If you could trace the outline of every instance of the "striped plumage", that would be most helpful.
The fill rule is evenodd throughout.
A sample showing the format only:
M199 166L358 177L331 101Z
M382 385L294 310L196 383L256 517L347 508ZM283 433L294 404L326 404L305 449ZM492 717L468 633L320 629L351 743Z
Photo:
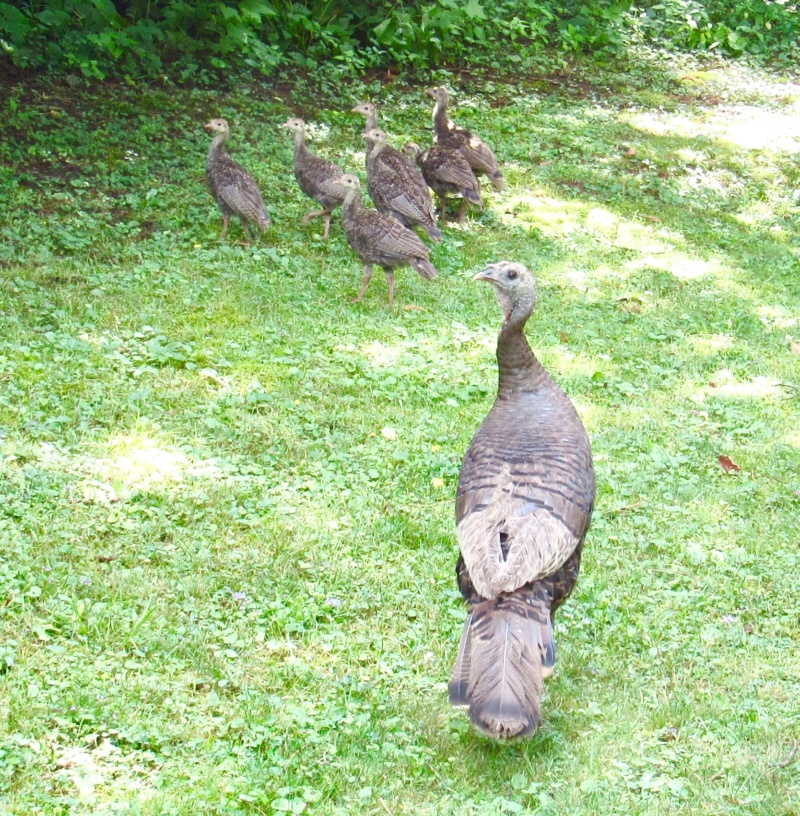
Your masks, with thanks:
M461 554L457 568L459 587L470 608L450 686L451 703L469 707L470 718L478 729L498 739L529 735L539 726L542 679L551 673L555 658L552 622L554 611L569 595L577 579L582 544L589 525L595 494L595 482L589 438L570 400L534 356L525 337L524 326L536 303L535 280L522 264L503 262L491 265L475 277L492 283L505 316L497 344L499 386L496 401L472 440L462 464L457 493L456 513L457 533Z
M427 189L427 184L413 156L398 152L388 145L385 132L378 128L378 118L375 106L370 102L363 102L352 108L351 112L361 114L365 119L364 137L367 141L365 158L368 180L367 184L369 193L378 211L394 216L408 228L420 224L434 241L440 241L444 237L436 225L436 216Z
M322 239L328 238L332 211L341 204L344 198L344 193L338 182L345 174L338 165L314 154L305 146L305 121L299 118L293 118L281 125L294 133L294 173L299 186L305 194L319 203L323 209L310 212L303 217L302 223L306 227L312 218L322 215L326 219Z
M216 133L208 152L206 166L206 177L209 188L223 215L223 225L221 238L225 239L231 216L236 215L240 218L247 239L248 222L253 222L263 231L270 226L270 217L265 208L262 196L252 175L229 156L223 147L230 133L227 121L223 119L212 119L204 127L207 131Z
M464 156L460 151L436 143L423 151L414 142L405 144L403 150L420 168L427 184L438 196L441 210L440 217L443 222L446 215L446 196L457 195L462 199L458 216L458 223L465 223L467 201L482 208L483 203L480 185Z
M359 178L346 174L339 182L345 194L342 210L343 224L348 241L363 263L363 277L361 289L354 302L361 301L371 279L373 265L377 264L384 268L389 288L389 305L393 305L394 289L394 267L408 264L414 267L423 278L430 280L437 276L437 271L429 260L430 250L417 235L393 217L363 206Z
M436 214L426 182L419 168L403 154L388 145L386 135L380 128L373 128L365 132L364 137L367 141L367 184L370 195L378 211L394 217L407 227L421 226L432 240L441 241L443 236L436 224Z
M436 143L458 150L463 154L476 175L486 174L497 190L503 188L503 179L498 162L493 151L479 136L464 128L457 126L447 115L449 95L444 86L425 90L435 101L433 112L433 120Z

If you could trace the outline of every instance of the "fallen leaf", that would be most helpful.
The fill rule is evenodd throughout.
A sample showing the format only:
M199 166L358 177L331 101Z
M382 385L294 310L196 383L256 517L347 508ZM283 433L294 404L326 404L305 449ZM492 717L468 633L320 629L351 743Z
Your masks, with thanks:
M394 441L397 437L397 432L394 428L388 427L384 427L381 431L382 436L389 440Z
M560 335L560 341L565 344L567 344L571 341L569 337L565 332L561 332Z
M752 625L748 623L744 625L743 630L746 634L750 634L752 633L754 629Z
M440 489L444 487L444 480L439 477L434 477L431 481L432 487L436 489Z
M403 305L403 311L419 311L423 312L427 310L423 307L414 304Z
M645 219L654 223L661 223L661 219L659 217L651 215L645 215L644 217Z
M708 384L710 387L715 388L719 385L718 384L716 381L709 381Z
M95 556L96 561L103 563L109 563L119 559L119 555L113 554L99 554Z
M727 472L733 471L737 472L741 471L741 467L736 463L727 455L721 455L718 457L718 461L721 467Z
M800 344L794 341L790 341L790 349L792 353L796 355L800 355Z
M636 147L634 146L629 146L625 151L625 156L628 157L634 157L637 155L638 151Z

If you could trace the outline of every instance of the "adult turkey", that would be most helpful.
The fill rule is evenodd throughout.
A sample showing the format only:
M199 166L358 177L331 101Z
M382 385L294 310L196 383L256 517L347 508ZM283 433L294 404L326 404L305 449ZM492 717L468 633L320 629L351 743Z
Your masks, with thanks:
M386 133L377 127L365 131L364 137L367 142L367 182L369 193L378 211L392 216L408 227L421 226L433 241L441 241L443 236L436 224L436 215L427 184L419 168L406 156L388 145Z
M530 271L520 263L493 263L474 277L492 284L505 317L497 342L499 385L496 401L473 438L462 464L456 503L457 536L461 553L456 569L459 586L469 609L449 687L450 703L469 707L469 716L476 728L495 739L533 735L539 724L543 679L552 672L556 654L553 632L553 615L577 582L582 545L589 526L595 495L595 479L589 440L580 419L568 397L533 355L523 329L536 304L536 284Z
M495 188L499 190L503 188L503 179L498 162L493 151L480 137L468 130L458 126L447 116L447 108L449 101L448 91L442 86L424 91L434 99L433 120L436 143L459 150L464 156L476 175L484 174L488 176Z
M374 263L382 266L386 274L389 292L389 306L393 305L394 291L394 268L406 264L412 265L423 278L430 280L437 276L437 271L429 260L430 250L417 235L391 216L363 207L359 179L352 175L345 175L338 182L345 194L342 210L343 224L348 241L363 263L363 279L361 289L353 302L360 302L370 282Z
M464 156L460 151L436 143L424 151L416 144L412 142L404 145L403 152L413 160L420 168L427 184L436 193L440 203L441 211L440 217L443 222L446 215L446 196L457 195L462 198L457 221L462 225L466 217L467 201L482 208L483 203L480 185Z
M322 239L328 239L332 211L344 201L344 193L338 182L345 174L338 165L314 154L305 146L305 130L306 124L302 118L291 118L281 126L286 128L294 133L294 174L301 189L308 197L315 199L323 208L309 213L302 218L302 225L306 227L312 218L322 215L326 219Z
M207 131L216 133L208 152L206 166L206 177L209 188L221 211L223 217L222 240L226 237L231 216L236 215L241 219L246 241L248 237L248 223L253 222L263 231L270 226L270 217L265 208L262 196L252 175L229 156L224 147L230 133L226 119L216 118L208 122L204 127Z

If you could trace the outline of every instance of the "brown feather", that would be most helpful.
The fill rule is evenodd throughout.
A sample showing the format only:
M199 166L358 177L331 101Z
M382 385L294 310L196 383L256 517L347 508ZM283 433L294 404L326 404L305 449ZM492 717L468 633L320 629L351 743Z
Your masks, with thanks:
M537 299L532 273L520 264L503 262L489 266L475 278L493 283L505 318L498 340L497 355L500 378L496 403L476 433L464 458L457 490L456 513L457 533L461 553L456 570L460 589L470 609L450 687L452 703L469 706L471 719L479 729L496 738L530 735L538 726L543 677L551 674L556 655L552 624L553 613L572 591L578 576L582 544L590 523L595 493L595 479L588 436L573 405L533 355L523 330Z
M206 177L209 188L226 220L235 214L242 220L243 226L252 221L263 231L270 226L270 218L255 180L251 174L229 156L223 147L229 135L228 123L222 119L214 119L206 125L206 129L218 134L213 140L208 152L206 166Z
M529 735L537 729L540 719L540 698L543 690L542 677L542 655L546 649L541 636L542 630L538 619L542 610L527 606L526 602L534 599L529 592L527 598L517 595L475 604L466 623L456 665L450 684L450 701L455 705L469 705L469 716L475 726L491 737L505 739Z

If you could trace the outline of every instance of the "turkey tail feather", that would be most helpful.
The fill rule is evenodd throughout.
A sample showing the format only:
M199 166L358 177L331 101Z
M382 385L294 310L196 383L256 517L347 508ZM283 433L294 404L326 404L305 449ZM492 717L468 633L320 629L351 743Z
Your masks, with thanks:
M473 616L471 611L465 622L456 660L449 684L449 698L451 705L458 707L469 707L468 687L470 674L471 636L471 624Z
M479 206L483 205L482 197L480 192L476 190L465 188L462 192L463 197L464 197L471 203Z
M433 241L438 242L443 241L443 234L439 228L435 226L427 225L422 225L428 235Z
M542 676L546 678L552 673L556 658L557 652L553 632L550 614L548 612L539 623L542 648Z
M529 589L493 600L481 601L473 606L464 628L458 656L449 687L452 705L468 705L470 719L479 730L495 738L510 738L530 735L537 730L540 720L540 699L543 689L543 676L556 656L549 623L549 610L541 597Z
M438 273L436 269L428 260L421 257L412 258L412 264L414 267L423 278L430 280L436 278Z

